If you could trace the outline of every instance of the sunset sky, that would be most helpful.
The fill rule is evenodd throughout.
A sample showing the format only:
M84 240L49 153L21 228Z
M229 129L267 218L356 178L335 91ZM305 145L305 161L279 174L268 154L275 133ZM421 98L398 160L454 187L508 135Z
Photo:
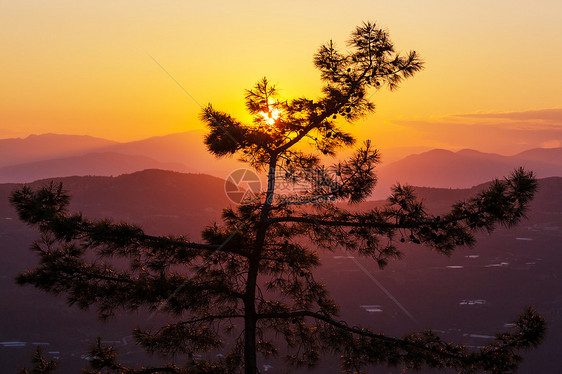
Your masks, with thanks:
M19 137L42 133L85 134L120 141L125 141L203 128L198 118L200 106L212 102L215 107L244 119L243 92L264 76L277 83L284 97L317 96L322 83L312 63L313 54L321 44L332 38L342 49L350 32L363 21L369 20L387 28L398 49L405 52L415 48L426 62L426 69L403 84L397 92L380 91L373 95L378 111L356 125L354 132L361 138L370 138L380 147L426 146L455 149L469 148L508 154L534 147L560 147L562 139L562 2L554 0L523 1L515 0L477 1L473 0L333 1L128 1L4 1L0 2L0 41L2 48L0 79L0 138ZM165 73L155 60L163 67L188 91L189 96Z

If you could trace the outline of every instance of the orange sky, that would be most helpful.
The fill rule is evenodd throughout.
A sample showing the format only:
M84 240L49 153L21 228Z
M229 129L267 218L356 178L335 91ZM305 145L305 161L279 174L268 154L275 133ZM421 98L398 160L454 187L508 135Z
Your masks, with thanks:
M376 92L374 97L378 112L355 126L360 137L373 139L380 147L417 146L456 148L468 147L506 153L535 146L560 146L562 125L562 87L562 3L554 0L522 1L407 0L397 1L221 1L205 2L183 1L30 1L0 2L0 43L2 47L0 78L0 138L25 136L32 133L85 134L123 141L201 128L197 116L201 108L168 77L150 56L154 57L201 105L211 102L218 108L244 118L243 92L264 75L277 84L287 98L303 95L316 96L320 87L319 75L312 66L312 56L320 44L332 38L342 47L352 29L365 20L375 21L388 29L399 50L416 49L426 62L426 69L408 81L396 92ZM524 121L516 113L526 113Z

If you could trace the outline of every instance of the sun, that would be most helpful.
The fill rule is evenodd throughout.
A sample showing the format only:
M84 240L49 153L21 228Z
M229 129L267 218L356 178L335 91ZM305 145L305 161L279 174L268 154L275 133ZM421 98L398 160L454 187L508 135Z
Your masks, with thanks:
M270 99L268 103L268 111L263 111L259 113L263 118L265 122L269 125L273 125L280 116L281 114L281 110L276 107L276 103L277 104L274 100Z

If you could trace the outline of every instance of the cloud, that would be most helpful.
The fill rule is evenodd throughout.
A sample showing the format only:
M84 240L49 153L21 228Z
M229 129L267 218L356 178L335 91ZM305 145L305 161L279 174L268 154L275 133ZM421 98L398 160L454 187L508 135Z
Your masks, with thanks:
M532 110L527 111L511 112L500 112L482 113L460 114L454 115L461 117L484 118L498 118L512 120L533 120L546 121L562 125L562 108L556 108L552 109Z
M536 129L545 128L562 128L562 108L556 108L552 109L548 109L512 112L471 113L469 114L457 114L450 117L458 117L466 119L473 119L477 123L481 121L493 122L497 125L501 125L508 126L512 128L532 128Z
M562 109L546 109L521 112L474 113L422 118L406 118L398 119L391 122L410 129L416 133L419 140L425 145L433 147L439 145L444 148L456 149L463 148L471 148L488 152L495 152L505 154L512 154L532 148L543 147L559 147L562 142Z

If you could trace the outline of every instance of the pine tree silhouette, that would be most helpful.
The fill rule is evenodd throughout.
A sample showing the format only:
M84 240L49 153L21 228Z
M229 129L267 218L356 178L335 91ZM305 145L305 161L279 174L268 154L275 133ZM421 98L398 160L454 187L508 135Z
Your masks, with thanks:
M181 236L151 236L137 226L105 220L90 220L77 213L68 213L69 195L57 183L35 190L25 187L12 193L11 200L23 221L38 228L44 236L32 246L41 259L40 266L17 277L19 284L30 284L46 292L65 295L69 303L84 308L95 305L102 319L122 310L131 311L146 307L170 316L170 323L157 331L134 330L134 340L149 352L192 357L194 353L223 349L224 336L230 331L240 334L222 359L190 361L185 365L129 369L119 363L116 351L97 342L92 352L92 374L103 371L121 373L258 373L258 358L280 355L282 346L287 365L314 367L324 351L341 358L343 372L359 372L366 366L386 363L411 368L451 368L464 373L484 372L507 373L517 368L521 350L538 345L544 333L545 321L530 308L517 319L513 330L501 334L484 348L473 352L461 345L445 342L430 330L401 337L391 337L360 327L353 327L338 318L338 308L325 286L315 279L314 269L320 265L317 249L332 250L339 246L358 255L375 259L381 268L402 255L396 243L407 241L426 246L442 254L450 254L456 247L475 244L474 233L501 225L512 226L523 218L537 185L533 174L521 169L468 200L455 204L449 213L440 217L427 213L411 187L395 185L387 206L363 212L348 210L335 202L359 203L369 196L376 182L374 170L380 156L369 141L363 143L349 159L326 168L320 162L322 155L332 155L356 142L352 134L345 130L350 124L375 109L368 92L383 88L396 89L401 81L424 67L415 51L403 56L397 53L386 31L371 23L363 23L351 34L345 54L337 50L332 41L320 47L313 59L323 82L322 96L314 100L303 97L287 101L281 99L275 86L265 78L245 93L246 107L255 120L250 124L243 123L209 105L200 116L209 129L205 142L210 152L218 157L237 156L253 168L267 172L267 189L235 208L224 209L221 223L210 225L203 232L204 243L194 243ZM281 182L305 187L281 199L276 189ZM127 259L131 266L124 271L111 266L111 258Z

